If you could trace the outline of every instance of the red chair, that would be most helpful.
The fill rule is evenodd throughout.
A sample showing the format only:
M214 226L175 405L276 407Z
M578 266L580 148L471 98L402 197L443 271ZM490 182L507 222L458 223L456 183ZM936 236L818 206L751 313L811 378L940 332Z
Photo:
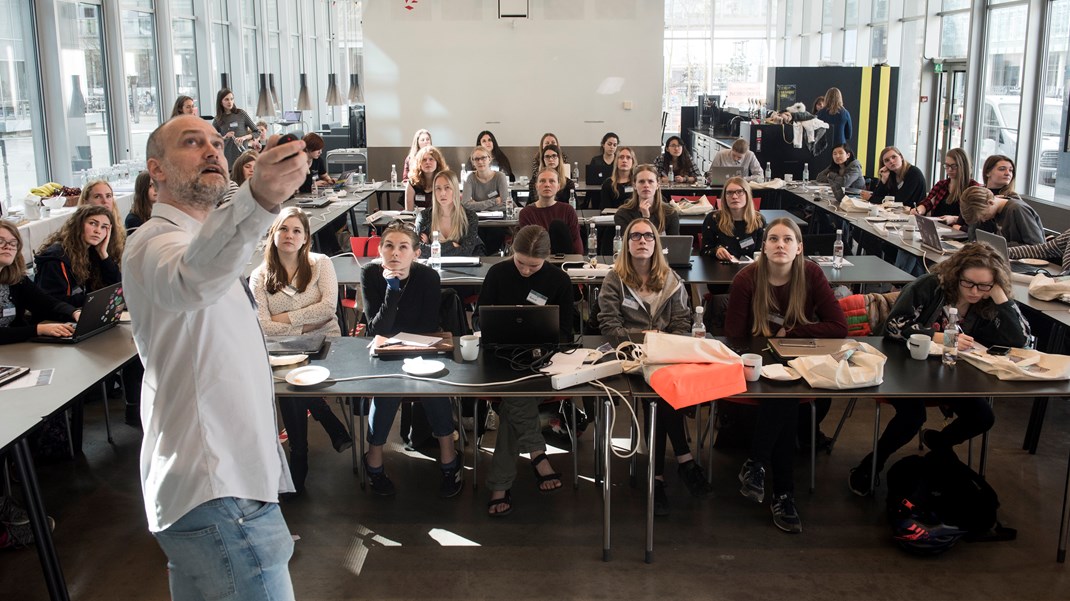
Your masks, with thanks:
M358 307L357 290L352 292L353 296L351 299L349 287L343 287L340 293L339 306L342 313L343 330L352 336L357 334L356 330L360 327L359 320L360 309ZM350 237L351 250L354 258L378 257L380 239L379 235L370 237ZM357 317L353 329L348 328L345 310L352 310Z
M760 210L761 198L755 197L754 196L753 201L755 206L755 210ZM721 209L720 200L719 196L712 199L714 200L713 204L715 205L717 209Z

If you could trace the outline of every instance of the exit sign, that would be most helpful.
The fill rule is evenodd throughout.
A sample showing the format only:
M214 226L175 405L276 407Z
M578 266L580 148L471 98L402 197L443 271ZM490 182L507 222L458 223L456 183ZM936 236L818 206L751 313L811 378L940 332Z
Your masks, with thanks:
M943 73L944 71L943 67L943 63L935 63L934 68L934 72L937 73Z

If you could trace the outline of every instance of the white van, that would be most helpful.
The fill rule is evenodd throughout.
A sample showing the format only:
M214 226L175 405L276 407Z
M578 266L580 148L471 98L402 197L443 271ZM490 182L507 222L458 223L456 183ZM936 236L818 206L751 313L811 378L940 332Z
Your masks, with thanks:
M985 97L982 120L981 153L978 162L982 164L984 159L993 154L1001 154L1015 158L1018 136L1018 118L1021 98L1017 96L1005 96L994 95ZM1043 185L1054 186L1058 164L1059 129L1061 124L1061 104L1059 99L1047 98L1043 107L1041 144L1038 171L1039 175L1038 182Z

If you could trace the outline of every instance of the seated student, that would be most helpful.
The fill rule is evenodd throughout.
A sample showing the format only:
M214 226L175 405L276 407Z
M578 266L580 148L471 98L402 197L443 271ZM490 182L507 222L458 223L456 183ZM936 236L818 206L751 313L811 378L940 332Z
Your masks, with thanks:
M539 145L532 160L532 167L530 180L537 180L538 173L541 169L542 161L542 152L547 146L552 145L557 146L560 150L561 146L556 135L548 132L541 137ZM567 165L568 161L567 155L561 150L561 162Z
M306 194L313 192L315 188L336 184L335 180L329 175L324 154L325 143L322 137L314 132L310 132L304 136L303 140L306 145L305 150L309 159L309 172L299 191Z
M23 342L35 336L49 336L60 337L73 335L73 328L68 322L77 321L80 314L79 310L50 296L26 277L25 259L22 253L22 239L17 227L11 222L0 220L0 318L0 344ZM61 323L41 324L34 321L53 320Z
M602 136L600 144L601 154L592 157L588 165L595 168L599 171L604 174L603 180L611 175L615 162L616 151L619 144L619 136L613 132L608 132ZM590 181L585 183L600 185L601 182Z
M399 333L429 334L440 331L439 311L441 302L440 279L436 271L415 261L420 254L418 237L406 222L394 221L384 229L380 243L381 263L368 263L362 269L361 288L369 335L393 336ZM450 401L446 397L420 399L434 435L439 441L441 477L440 496L453 497L461 491L464 483L461 460L454 447L452 435L455 429ZM395 486L385 472L383 449L399 406L406 399L394 397L374 397L369 414L369 448L363 459L373 493L389 497L395 493Z
M556 201L556 194L559 187L558 170L545 168L538 173L536 188L538 196L536 201L525 206L520 212L518 219L519 226L539 225L550 233L552 251L557 254L583 254L583 242L580 236L577 212L568 204Z
M35 257L36 272L35 281L48 295L78 308L84 305L86 294L121 281L119 258L110 253L110 240L114 230L112 210L103 206L80 206L59 230L50 236L39 249Z
M636 168L634 172L634 190L629 200L618 208L614 216L614 223L623 230L635 219L643 218L651 221L659 234L679 235L680 231L679 214L674 205L663 201L658 182L657 172L654 166L649 164L644 164Z
M78 206L103 206L109 209L112 217L111 221L113 225L108 251L112 255L120 259L125 248L126 232L122 218L119 213L119 207L114 201L114 194L110 183L102 180L88 183L83 189L78 202Z
M502 173L506 178L507 183L515 178L508 158L501 149L493 133L488 130L483 130L477 137L477 148L481 147L486 150L491 158L487 167L492 171L498 173ZM470 157L469 170L477 170L479 166L474 163Z
M617 208L633 194L633 181L635 161L635 153L630 147L622 146L617 148L615 163L610 177L602 183L599 197L600 203L599 209Z
M915 207L911 212L918 215L927 215L931 217L938 217L946 224L957 230L965 229L961 217L959 199L966 189L973 186L981 185L971 178L972 170L971 162L965 151L960 148L954 148L947 152L944 161L944 166L948 177L935 183L924 200Z
M976 187L966 190L961 196L960 202L963 221L968 225L968 238L971 242L976 239L976 230L982 230L998 234L1006 238L1008 246L1027 244L1032 245L1042 244L1045 240L1043 227L1039 216L1035 209L1017 196L1006 197L993 195L987 188Z
M686 335L690 330L692 322L687 290L681 279L667 264L656 228L650 220L641 218L630 222L624 231L625 242L610 272L605 278L598 298L600 331L602 335L627 339L630 335L649 330ZM657 421L651 460L654 465L655 478L654 499L654 515L669 515L669 506L665 489L664 471L666 436L671 440L681 478L693 496L704 497L712 491L700 466L695 462L688 445L683 413L676 410L660 397L657 402ZM649 427L649 417L643 421ZM648 411L648 402L642 404Z
M995 196L1002 196L1009 197L1018 195L1015 191L1015 164L1011 158L1003 155L991 155L985 161L982 168L982 176L985 187L992 191Z
M845 191L857 192L865 188L865 180L860 162L855 157L848 142L833 147L832 154L833 163L817 175L816 181L820 183L828 183L834 186L838 186Z
M124 221L125 229L129 232L139 227L152 216L152 208L156 201L157 194L155 185L147 171L142 171L135 180L134 195L131 209Z
M703 222L701 255L714 257L723 261L750 257L760 250L764 236L764 220L761 214L756 210L749 183L741 177L734 177L727 180L724 189L720 209L707 214Z
M172 118L181 115L197 115L197 108L194 100L191 96L181 95L177 97L171 115Z
M558 266L545 262L551 253L550 238L546 230L537 225L527 225L514 234L512 245L512 260L499 262L489 269L480 292L478 306L549 304L559 308L560 341L571 342L574 316L573 293L570 279ZM513 506L511 490L516 477L516 458L519 453L528 453L540 492L552 492L562 487L561 474L555 472L546 453L546 444L541 432L537 399L524 397L502 398L497 409L500 419L487 484L491 494L487 513L494 518L511 513Z
M544 146L540 154L540 169L552 169L558 173L559 181L563 182L555 197L557 201L568 204L570 197L575 191L575 183L570 179L568 165L561 160L562 152L560 148L552 143ZM529 182L529 190L530 198L536 197L536 177Z
M431 206L433 197L433 178L439 171L450 170L440 151L435 146L427 146L417 151L411 166L409 176L405 181L405 191L404 210L413 211L417 206L422 207Z
M478 218L474 210L464 208L461 204L456 175L452 171L446 170L435 174L433 182L434 201L430 207L422 209L417 215L415 227L420 239L421 255L430 256L430 245L433 240L433 232L438 231L442 256L478 256L484 253L483 243L478 234Z
M408 180L417 163L416 155L418 151L433 144L431 135L429 131L425 129L418 129L414 134L410 148L410 150L403 163L403 168L401 176L401 181Z
M260 323L265 335L323 334L328 337L338 337L342 334L335 314L338 294L336 274L329 257L311 251L310 225L307 214L297 207L283 208L268 232L263 262L251 273L249 284L255 298ZM279 408L289 440L290 456L289 467L297 495L303 494L308 468L308 414L318 421L329 436L336 451L341 452L351 447L354 442L345 427L322 398L278 396Z
M738 273L732 283L725 325L725 335L731 338L762 337L785 337L842 338L847 336L846 318L820 267L804 258L799 227L787 217L771 221L766 229L762 253L756 261ZM783 531L800 534L802 526L794 501L794 467L798 412L797 399L762 399L759 404L758 416L749 457L740 471L741 494L760 503L765 499L765 472L768 467L773 471L773 501L771 507L774 524Z
M230 201L244 182L252 177L259 154L257 150L247 150L239 156L231 167L230 178L227 191L223 196L218 206L220 206Z
M465 208L476 211L497 210L503 210L505 200L510 199L509 179L505 173L491 168L492 156L491 152L482 146L476 146L470 154L470 162L474 167L474 171L470 172L465 182L462 197L462 204Z
M902 202L904 206L912 208L922 201L925 195L927 187L926 180L921 170L907 162L897 147L889 146L882 150L880 157L879 181L873 191L863 191L861 195L863 199L875 204L881 204L887 196L893 196L896 202Z
M1061 265L1064 272L1070 271L1070 229L1041 244L1031 245L1021 245L1008 248L1009 258L1014 259L1034 258L1047 260Z
M664 151L655 161L654 166L660 182L669 184L682 183L694 183L696 179L696 171L689 154L685 148L680 136L672 136L666 141ZM670 169L673 174L672 180L667 179Z
M742 138L737 138L730 148L719 151L714 157L711 163L711 167L739 167L745 180L749 182L761 182L764 178L764 171L754 153L750 151L748 142Z
M999 345L1023 347L1029 339L1029 326L1011 296L1010 276L1003 259L986 243L968 243L948 259L934 266L931 272L905 286L889 314L885 331L886 338L905 341L913 334L931 335L935 344L942 344L950 307L958 308L958 323L961 330L957 343L959 350L969 349L975 341L986 346ZM944 400L940 407L948 418L953 414L958 417L940 431L926 430L922 440L929 449L950 448L990 429L995 421L993 411L984 398L957 398ZM891 455L910 441L918 432L926 420L925 399L889 399L896 412L877 441L876 474L880 473ZM868 454L850 474L849 487L856 494L863 496L874 493L870 486L874 455Z

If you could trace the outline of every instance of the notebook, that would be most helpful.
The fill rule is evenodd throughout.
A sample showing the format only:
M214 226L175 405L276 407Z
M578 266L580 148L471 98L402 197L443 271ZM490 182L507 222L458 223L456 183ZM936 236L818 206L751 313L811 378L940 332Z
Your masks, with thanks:
M710 187L723 187L728 179L742 175L742 171L740 167L736 166L722 167L715 166L710 168L708 175L708 182Z
M663 252L670 267L679 268L691 268L691 253L693 242L693 236L689 235L661 235L661 241Z
M956 252L958 248L942 241L937 231L936 222L932 219L919 216L916 220L917 225L921 238L921 245L924 249L932 251L942 255Z
M1043 270L1043 268L1022 263L1010 260L1007 240L1002 236L982 230L977 230L975 234L977 242L985 242L992 246L1008 264L1010 270L1014 273L1029 275L1034 275Z
M119 323L121 314L125 307L121 283L116 283L88 294L72 336L68 337L61 337L39 336L30 339L34 342L39 342L65 344L73 344L89 338L109 329Z
M481 344L487 347L498 346L524 346L555 345L559 343L560 333L559 308L555 305L488 305L479 307L479 322L481 333Z

